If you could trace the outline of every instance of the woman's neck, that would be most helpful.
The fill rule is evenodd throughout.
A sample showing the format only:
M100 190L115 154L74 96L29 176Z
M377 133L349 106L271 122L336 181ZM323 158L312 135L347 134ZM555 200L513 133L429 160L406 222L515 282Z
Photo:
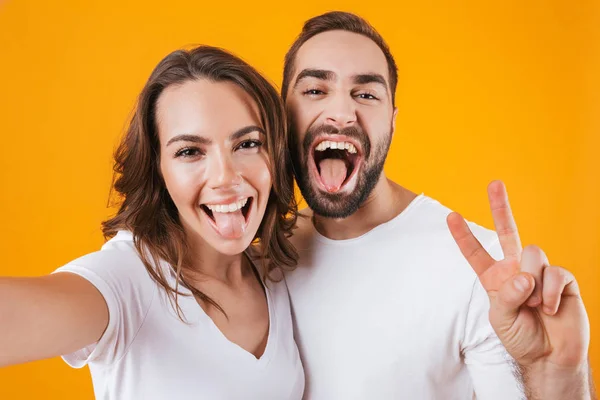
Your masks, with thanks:
M235 285L247 278L248 274L252 272L251 267L247 261L246 256L242 253L231 255L227 255L219 252L196 235L188 235L189 245L189 253L187 258L189 267L188 276L193 279L204 280L208 279L219 281L227 285Z

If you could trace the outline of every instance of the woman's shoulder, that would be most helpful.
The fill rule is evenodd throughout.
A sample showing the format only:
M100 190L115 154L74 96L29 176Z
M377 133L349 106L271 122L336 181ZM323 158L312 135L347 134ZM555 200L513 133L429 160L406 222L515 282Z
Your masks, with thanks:
M133 236L129 231L121 231L109 240L97 251L86 254L69 262L57 270L57 271L93 274L108 280L117 282L127 280L132 280L138 282L145 282L150 276L135 246Z
M132 234L126 231L122 231L102 245L99 250L81 256L71 261L66 265L76 265L94 268L100 265L108 267L106 268L115 267L118 265L142 263L135 247Z

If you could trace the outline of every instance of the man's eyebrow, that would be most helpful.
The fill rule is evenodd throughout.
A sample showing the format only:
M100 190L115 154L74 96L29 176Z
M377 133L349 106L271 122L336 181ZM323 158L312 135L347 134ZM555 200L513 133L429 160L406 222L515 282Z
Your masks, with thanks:
M305 78L312 77L321 80L330 81L335 79L335 74L333 71L317 69L303 69L298 75L295 81L294 88Z
M358 74L353 76L352 79L355 84L359 84L378 83L382 85L387 92L388 87L387 83L384 77L380 74L372 73L367 74Z

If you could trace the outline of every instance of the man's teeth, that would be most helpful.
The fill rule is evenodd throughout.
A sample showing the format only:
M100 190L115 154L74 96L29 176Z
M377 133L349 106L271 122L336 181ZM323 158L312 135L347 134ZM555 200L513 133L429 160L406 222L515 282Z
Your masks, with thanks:
M353 144L348 142L323 141L314 149L317 151L324 151L328 149L332 149L345 150L352 154L357 153L357 150Z
M242 208L247 204L248 198L229 204L223 204L211 205L207 204L205 205L207 208L213 212L222 213L229 213L234 212Z

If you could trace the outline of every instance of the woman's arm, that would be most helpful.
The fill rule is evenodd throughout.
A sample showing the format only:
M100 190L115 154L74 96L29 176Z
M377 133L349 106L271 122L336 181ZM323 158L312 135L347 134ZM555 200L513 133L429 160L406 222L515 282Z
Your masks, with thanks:
M0 277L0 367L67 354L80 349L99 340L108 324L109 318L108 308L103 297L95 287L85 279L72 273L60 272L48 276L29 278L10 278Z

